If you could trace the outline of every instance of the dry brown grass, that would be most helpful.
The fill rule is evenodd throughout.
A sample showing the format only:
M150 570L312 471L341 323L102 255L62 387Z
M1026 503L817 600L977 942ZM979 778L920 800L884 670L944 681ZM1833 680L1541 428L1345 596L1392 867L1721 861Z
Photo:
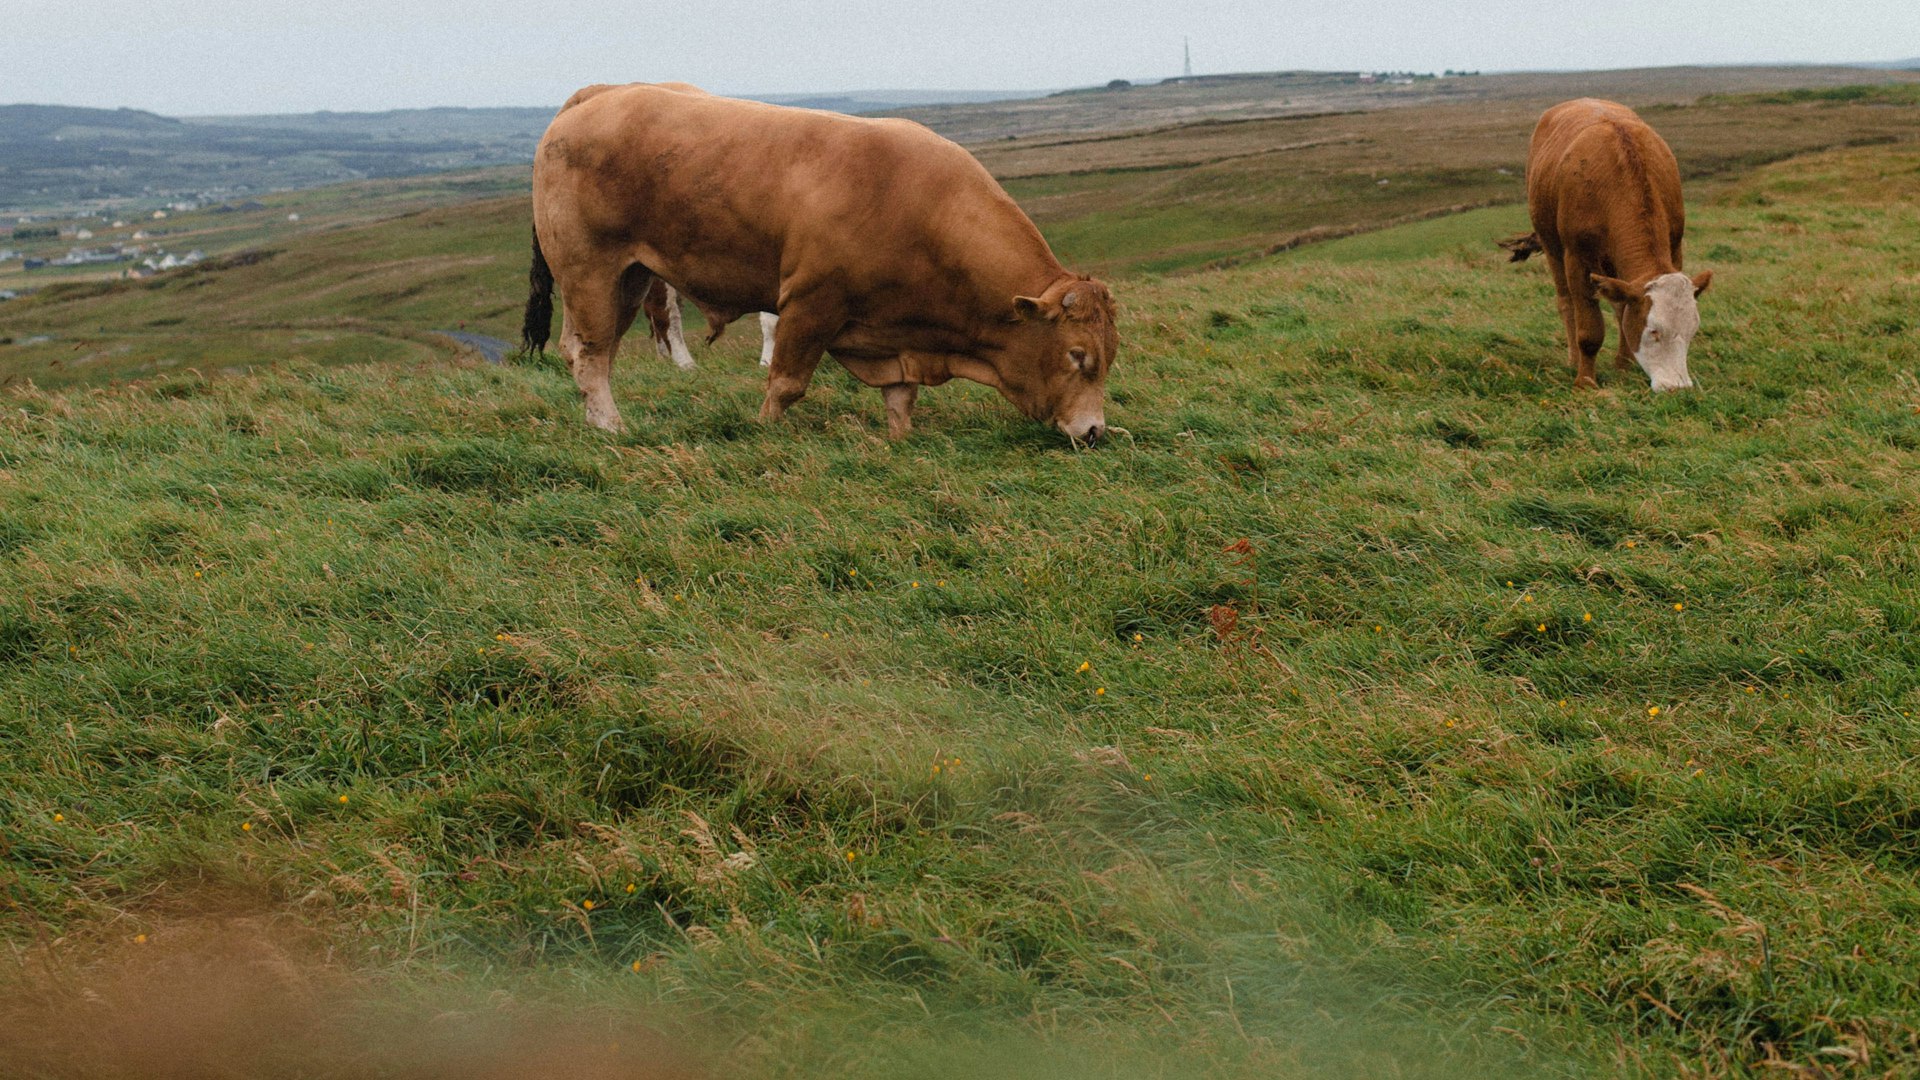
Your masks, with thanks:
M0 995L0 1075L48 1080L206 1080L311 1077L407 1080L518 1080L525 1077L566 1077L580 1080L688 1080L704 1074L658 1033L629 1017L588 1009L526 1004L503 994L461 998L395 993L360 970L349 972L314 931L279 907L258 906L252 916L233 910L137 920L146 931L78 946L64 940L27 952Z

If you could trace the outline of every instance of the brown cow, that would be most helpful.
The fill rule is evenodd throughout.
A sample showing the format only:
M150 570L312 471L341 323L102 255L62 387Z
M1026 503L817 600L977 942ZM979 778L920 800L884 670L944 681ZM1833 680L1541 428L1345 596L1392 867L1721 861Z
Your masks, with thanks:
M1595 359L1606 334L1597 296L1614 306L1619 336L1616 366L1624 371L1637 360L1657 391L1692 387L1686 364L1688 346L1699 325L1696 298L1711 282L1710 270L1689 278L1681 272L1684 214L1678 165L1668 144L1629 108L1606 100L1580 99L1554 106L1542 116L1532 138L1526 176L1533 234L1502 243L1516 262L1543 251L1552 273L1578 387L1595 388Z
M550 288L559 285L564 312L560 347L584 396L589 423L612 431L623 426L608 381L615 352L656 275L724 323L754 310L779 313L762 417L772 421L801 396L826 351L864 383L882 389L892 437L905 436L917 388L961 376L994 387L1024 413L1088 444L1104 434L1104 384L1118 346L1113 299L1105 284L1064 270L1027 216L967 151L910 121L862 118L720 98L681 87L630 84L584 88L568 101L542 138L534 163L534 259L525 333L529 350L544 347L551 311Z

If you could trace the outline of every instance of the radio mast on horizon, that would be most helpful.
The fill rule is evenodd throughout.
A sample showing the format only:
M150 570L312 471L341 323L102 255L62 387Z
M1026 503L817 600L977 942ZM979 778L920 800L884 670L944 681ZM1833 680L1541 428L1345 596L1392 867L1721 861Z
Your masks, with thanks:
M1192 78L1193 72L1191 61L1190 42L1190 38L1183 36L1183 78Z

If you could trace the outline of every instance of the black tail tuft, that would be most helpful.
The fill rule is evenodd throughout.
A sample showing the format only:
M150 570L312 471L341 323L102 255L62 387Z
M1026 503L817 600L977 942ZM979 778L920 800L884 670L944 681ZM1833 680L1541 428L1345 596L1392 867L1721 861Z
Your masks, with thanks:
M530 356L543 353L550 336L552 313L553 277L541 249L536 230L532 238L532 261L528 276L530 289L523 322L523 349Z
M1517 237L1497 242L1499 246L1509 252L1511 262L1525 261L1529 256L1545 251L1536 233L1531 233Z

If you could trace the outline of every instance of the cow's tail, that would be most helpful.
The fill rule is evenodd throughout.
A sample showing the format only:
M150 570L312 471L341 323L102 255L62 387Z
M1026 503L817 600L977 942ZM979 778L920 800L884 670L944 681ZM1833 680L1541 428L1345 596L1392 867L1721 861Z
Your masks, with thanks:
M1524 262L1531 255L1543 252L1544 248L1536 232L1497 242L1499 246L1510 253L1510 262Z
M551 331L553 276L542 252L536 228L532 234L532 259L528 277L530 289L523 320L522 345L528 357L543 353Z

